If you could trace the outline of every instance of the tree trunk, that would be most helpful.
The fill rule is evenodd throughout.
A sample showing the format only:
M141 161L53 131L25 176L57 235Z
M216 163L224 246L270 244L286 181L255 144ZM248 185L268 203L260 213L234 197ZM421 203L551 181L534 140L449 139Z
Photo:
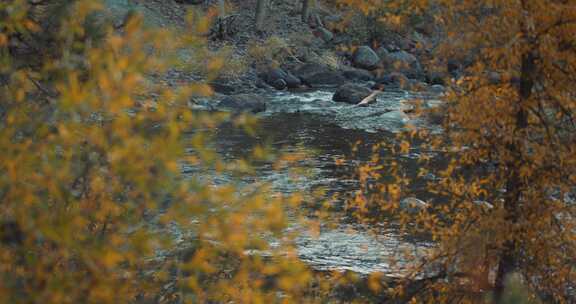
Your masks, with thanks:
M520 175L520 167L524 154L522 146L524 137L523 133L527 127L528 123L527 111L524 107L525 103L530 97L534 83L534 77L536 68L535 61L535 56L532 51L522 56L522 62L520 79L520 83L518 89L519 100L518 100L515 125L516 129L515 140L508 144L508 149L515 158L507 164L507 169L510 175L507 182L506 188L507 192L505 202L506 220L514 225L518 219L518 206L525 186L522 181ZM513 239L506 242L502 253L500 257L494 288L494 303L500 303L502 299L505 287L505 278L515 269L517 248L518 244L517 240Z
M302 20L304 23L308 23L309 19L310 9L310 5L312 0L302 0L302 7L301 14Z
M257 32L261 32L263 28L263 22L265 17L266 1L267 0L259 0L257 1L255 19L256 30Z
M225 1L226 0L220 0L218 1L219 9L218 23L219 27L218 29L219 33L218 34L220 39L226 39L228 29L226 27L225 18L226 20Z

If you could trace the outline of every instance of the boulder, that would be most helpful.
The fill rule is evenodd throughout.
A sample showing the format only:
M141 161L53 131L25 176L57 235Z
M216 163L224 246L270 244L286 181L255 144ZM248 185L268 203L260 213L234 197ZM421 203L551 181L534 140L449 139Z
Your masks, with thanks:
M336 102L342 102L352 104L357 104L361 102L365 98L369 96L373 92L370 89L359 85L349 83L341 86L337 90L333 96L332 100Z
M374 76L369 71L361 69L351 68L346 68L343 72L343 76L350 80L357 81L372 81L374 80Z
M268 84L276 89L281 90L287 88L298 88L301 84L301 80L290 73L280 68L270 68L259 76Z
M302 84L301 80L299 78L288 72L286 72L286 76L283 78L286 83L288 88L299 88Z
M226 83L222 81L215 80L215 81L209 83L213 90L218 93L225 94L233 94L237 92L236 87Z
M273 87L266 83L263 79L259 78L255 81L255 84L256 88L264 89L269 90L273 89Z
M355 52L353 56L353 62L355 66L361 68L365 69L372 70L377 68L380 61L379 57L373 49L368 46L360 46Z
M389 74L382 77L378 78L375 80L377 84L383 84L381 85L391 86L406 87L410 85L410 81L404 74L396 72L393 72Z
M346 82L345 77L341 73L334 71L323 71L325 72L320 72L312 74L302 78L303 82L314 88L319 87L335 87L340 85Z
M318 63L311 62L309 63L305 63L294 66L290 69L290 72L296 76L302 79L302 77L318 72L328 71L332 70L329 67Z
M311 87L335 87L341 85L346 82L346 78L339 72L331 69L327 66L316 63L308 63L301 65L294 70L292 73L301 79L303 83Z
M410 78L424 78L425 76L419 61L415 56L405 51L398 51L389 53L385 58L381 59L387 67L392 70L403 73Z
M272 90L273 88L273 87L265 82L262 78L258 78L254 84L257 88L261 89Z
M286 80L279 78L271 82L269 82L270 85L277 90L282 90L286 88L287 86Z
M382 60L385 58L387 58L390 53L386 48L381 46L375 51L379 58Z
M261 96L253 94L236 94L238 95L227 96L220 101L217 106L218 108L230 110L236 112L250 112L255 113L262 112L266 110L266 100Z

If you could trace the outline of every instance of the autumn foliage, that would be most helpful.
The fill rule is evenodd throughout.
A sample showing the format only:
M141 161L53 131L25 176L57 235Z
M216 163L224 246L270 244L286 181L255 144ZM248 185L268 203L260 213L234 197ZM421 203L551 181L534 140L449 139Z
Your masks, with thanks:
M268 186L243 185L182 176L181 166L239 175L250 172L250 160L222 161L210 148L209 130L226 121L251 130L255 118L193 111L187 106L191 98L213 94L209 84L227 63L205 47L211 19L196 12L189 14L187 30L147 28L137 13L127 15L122 25L105 21L106 9L100 2L91 0L26 1L9 0L0 2L0 303L128 303L132 302L203 303L323 302L342 274L323 280L299 261L288 232L286 205L296 211L302 196L271 195ZM366 14L382 13L378 21L399 27L409 14L430 14L444 32L445 40L436 47L428 68L443 71L448 62L456 62L461 74L446 76L448 91L439 110L444 116L442 133L410 127L392 142L378 144L370 161L358 169L357 177L363 187L347 201L347 210L359 221L382 226L393 222L407 235L433 242L432 249L410 254L413 264L404 278L390 283L375 273L365 281L372 293L403 301L439 303L506 302L507 277L517 277L528 290L528 300L574 302L575 263L576 107L576 3L572 1L525 0L495 1L447 0L423 1L338 0L339 5L349 5ZM200 66L205 80L167 88L161 78L172 67ZM402 201L415 185L430 198L426 208L402 208ZM420 168L416 176L408 176L395 156L418 152ZM275 162L275 167L289 166L293 156L275 156L256 146L251 159ZM187 61L177 56L183 48L195 54ZM280 245L272 249L266 239L276 239Z
M93 20L105 20L106 10L98 1L53 1L49 3L19 0L0 2L0 281L0 303L102 303L207 301L256 303L277 297L280 290L287 300L308 283L309 275L287 247L282 246L283 255L272 263L258 254L249 254L270 249L261 236L278 234L286 224L283 207L287 203L298 204L298 197L287 200L281 196L270 200L259 187L240 188L233 183L216 185L208 180L184 179L180 172L182 165L232 173L247 170L247 162L225 163L207 148L205 132L226 119L246 128L253 124L253 119L243 116L228 118L224 115L194 112L186 106L191 97L211 95L211 88L204 83L184 83L178 88L165 87L159 79L169 66L203 64L207 82L217 76L224 60L208 53L204 39L210 19L191 13L186 36L176 30L147 28L138 14L129 14L121 25ZM183 47L197 54L193 62L182 62L175 54ZM255 150L255 158L270 157L260 148Z
M576 9L574 1L392 1L388 4L371 1L340 1L368 12L376 7L387 6L398 13L397 17L382 15L382 23L395 22L414 12L431 14L445 31L445 38L436 49L429 68L445 68L447 63L460 65L460 75L446 79L451 89L444 99L445 120L443 126L444 132L439 135L420 130L413 130L398 138L398 142L384 145L390 151L402 154L412 151L420 151L421 167L417 179L406 178L399 163L376 157L372 163L360 169L359 175L367 184L366 191L352 201L352 206L363 206L358 217L372 216L375 210L397 209L401 198L410 195L409 184L424 183L432 205L416 215L402 212L399 217L408 231L428 234L439 245L414 271L414 275L428 273L424 288L410 298L454 303L484 301L489 293L495 302L503 301L506 278L514 272L519 273L524 284L530 287L533 297L546 301L573 302L575 245L574 224L574 194L576 178L576 150L574 114L576 109L574 76L576 59L574 51L576 27ZM394 176L393 181L373 186L368 181L383 176Z

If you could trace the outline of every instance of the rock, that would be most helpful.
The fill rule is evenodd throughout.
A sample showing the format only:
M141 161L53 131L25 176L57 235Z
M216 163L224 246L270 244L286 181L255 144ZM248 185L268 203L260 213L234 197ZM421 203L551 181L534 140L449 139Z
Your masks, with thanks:
M316 63L305 63L297 66L290 70L293 74L301 79L306 76L319 72L331 71L331 69L327 66Z
M236 87L233 86L219 81L214 81L210 83L210 85L215 92L228 95L236 93Z
M386 48L381 46L376 51L376 53L381 60L385 58L387 58L390 53Z
M443 73L439 72L428 72L427 79L426 79L429 84L432 85L444 85L445 83L445 78L448 76Z
M339 72L333 70L326 66L320 64L314 63L307 63L298 67L293 71L294 75L295 75L301 79L303 83L311 87L335 87L341 85L346 82L346 78Z
M442 94L446 92L446 88L442 85L438 84L434 84L436 85L432 85L429 89L430 91L438 94Z
M329 42L333 40L334 36L332 32L327 29L323 27L319 27L317 31L319 37L325 42Z
M345 77L341 73L334 71L324 71L326 72L321 72L313 74L303 78L303 82L314 88L319 87L335 87L340 85L346 82Z
M375 80L377 84L382 84L388 86L392 86L405 87L409 85L410 81L404 74L396 72L391 73Z
M407 212L412 214L417 213L429 207L429 203L423 201L417 198L413 197L409 197L402 199L399 204L400 209Z
M287 86L287 84L285 80L283 79L277 79L270 83L269 83L271 86L277 90L282 90L286 88Z
M361 101L373 92L368 88L354 84L345 84L338 89L333 96L332 100L336 102L342 102L352 104L357 104L361 102Z
M343 76L350 80L357 81L372 81L374 80L374 76L369 71L361 69L351 68L346 68L343 72Z
M368 46L360 46L355 52L353 56L353 62L355 66L365 69L372 70L377 68L380 61L379 57L373 49Z
M395 71L400 72L404 74L410 78L416 78L420 79L425 77L421 66L417 58L413 55L405 51L398 51L389 53L386 57L382 59L385 65L386 66Z
M290 73L280 68L271 68L259 76L266 82L266 83L275 88L279 90L285 89L286 87L291 88L298 88L301 84L301 80Z
M295 88L299 88L302 84L301 80L299 78L288 72L286 72L286 74L285 78L282 78L286 81L287 87L292 89Z
M502 82L502 77L500 73L493 71L491 71L487 73L486 77L488 81L488 83L494 85L501 84Z
M273 87L266 83L263 79L259 78L258 78L255 83L255 85L257 88L270 90L274 88Z
M218 103L217 107L237 112L249 112L256 113L261 112L266 110L266 100L261 96L253 94L239 94L237 95L227 96Z

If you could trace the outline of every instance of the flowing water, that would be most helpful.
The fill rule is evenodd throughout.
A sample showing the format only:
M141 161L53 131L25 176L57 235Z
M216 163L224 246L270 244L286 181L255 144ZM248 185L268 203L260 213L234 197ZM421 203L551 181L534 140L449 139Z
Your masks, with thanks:
M256 174L245 178L244 183L269 183L274 191L287 194L298 191L312 191L321 187L327 190L328 195L352 193L360 187L352 175L355 166L367 161L370 155L370 146L379 142L394 140L394 135L408 124L426 128L436 128L424 121L411 119L403 112L408 106L407 100L421 98L431 105L437 102L432 95L411 93L404 91L388 91L379 96L377 103L364 107L332 102L333 91L321 90L312 92L279 92L267 93L268 103L267 111L260 113L260 123L255 135L249 135L231 124L224 124L215 131L215 148L224 159L233 160L248 154L256 143L269 143L276 152L306 155L296 164L301 173L296 179L286 170L274 170L271 164L263 164L256 167ZM367 227L344 219L343 213L334 213L338 225L322 225L319 234L314 237L304 232L296 241L300 258L318 270L347 270L365 274L382 271L390 276L401 276L403 265L411 262L403 260L398 251L415 250L430 247L429 243L402 236L389 225L383 225L374 233L375 227ZM409 170L417 171L416 161L407 155L403 160ZM207 172L196 172L194 168L184 167L184 174L197 177ZM345 166L335 166L335 158L350 159ZM353 151L352 144L359 142L364 149ZM218 176L215 181L227 182L227 176ZM390 264L391 258L399 259L398 263Z
M257 115L261 117L260 126L255 136L251 136L231 125L222 125L215 133L215 148L224 159L233 160L248 155L256 143L270 143L274 150L284 153L295 153L307 156L296 164L303 174L295 179L289 172L274 170L270 164L264 163L256 167L256 175L244 177L244 183L270 183L275 192L288 193L299 191L311 191L320 187L327 189L329 194L353 192L359 188L357 182L351 177L354 167L368 159L370 145L383 141L393 140L394 134L409 124L427 128L434 127L422 121L410 119L403 111L408 107L406 101L414 97L424 98L430 106L436 103L430 94L417 95L404 91L388 91L379 96L378 101L368 107L359 107L330 101L334 92L328 89L311 92L268 92L268 110ZM300 258L317 269L324 270L348 270L360 273L385 272L390 276L401 275L401 265L411 261L402 261L397 251L427 247L427 242L413 241L385 225L374 234L374 227L367 227L344 220L338 226L328 225L322 227L317 238L304 233L297 240ZM119 20L130 10L136 8L129 0L105 0L110 15ZM230 181L230 177L219 175L213 172L200 172L195 168L183 165L183 173L190 177L201 178L207 174L217 183ZM164 26L170 20L145 7L139 7L147 24L153 26ZM366 148L354 154L350 146L359 141ZM335 158L351 159L347 166L335 166ZM415 162L408 158L406 164L411 171L417 170ZM390 265L390 257L399 257L399 267ZM344 215L334 213L337 221Z

